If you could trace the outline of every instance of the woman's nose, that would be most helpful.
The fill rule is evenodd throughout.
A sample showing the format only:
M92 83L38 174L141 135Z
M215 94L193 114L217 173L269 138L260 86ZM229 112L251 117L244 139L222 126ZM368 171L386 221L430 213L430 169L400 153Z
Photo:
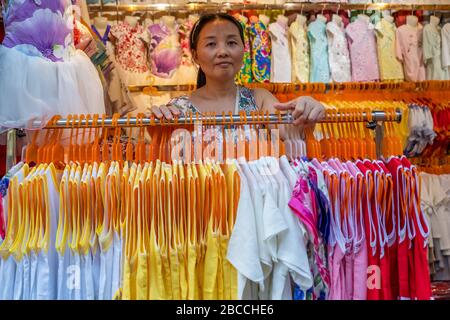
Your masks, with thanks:
M217 53L218 58L219 57L224 57L225 55L225 57L229 55L229 53L226 47L224 46L219 46Z

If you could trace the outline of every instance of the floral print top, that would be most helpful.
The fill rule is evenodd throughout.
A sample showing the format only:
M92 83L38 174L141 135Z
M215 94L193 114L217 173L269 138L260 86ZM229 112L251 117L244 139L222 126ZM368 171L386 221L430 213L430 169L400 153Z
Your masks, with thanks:
M404 78L403 69L402 64L398 61L396 57L395 44L395 37L396 29L395 24L383 19L375 25L376 30L378 57L380 76L381 80L403 80Z
M368 21L359 19L349 24L346 29L346 32L348 40L352 69L352 81L356 82L365 81L372 81L380 79L376 44L375 29L374 25Z
M343 23L339 24L331 20L326 26L328 43L329 59L329 63L331 75L332 80L336 82L351 82L351 72L350 57Z
M137 73L144 73L148 71L146 60L146 55L144 39L145 39L145 31L143 27L138 24L134 27L133 27L125 21L114 25L111 29L111 35L116 39L115 48L117 61L124 70Z
M188 20L179 26L178 31L179 38L182 52L181 65L186 66L191 66L193 65L189 42L190 34L191 31L193 26L193 22L192 21L188 19Z
M245 16L240 15L236 17L241 24L243 28L244 32L244 49L243 64L236 78L236 82L240 84L251 83L252 81L252 64L250 47L249 30L248 26L245 20Z
M73 48L72 44L73 40L72 32L74 23L74 19L70 1L62 0L50 0L46 1L34 0L13 0L8 3L3 13L5 26L5 37L3 43L5 47L17 49L26 54L32 56L38 56L54 62L66 60Z
M291 54L292 56L292 82L309 82L310 63L309 52L309 44L307 36L307 32L306 27L301 25L298 21L294 21L289 28Z
M238 86L238 92L237 107L238 111L245 111L248 116L254 111L259 111L255 101L254 94L252 90L242 86ZM193 105L193 104L188 96L182 96L172 99L168 104L178 107L181 111L183 113L191 112L195 114L201 114L197 107Z
M174 29L170 28L163 23L157 23L148 27L148 31L150 36L150 41L148 51L148 59L151 73L157 77L166 78L171 78L180 65L182 58L182 52L179 41L177 27Z
M258 21L251 24L249 29L250 37L251 48L252 68L253 80L256 82L270 82L271 70L271 45L269 33L268 28L262 21Z

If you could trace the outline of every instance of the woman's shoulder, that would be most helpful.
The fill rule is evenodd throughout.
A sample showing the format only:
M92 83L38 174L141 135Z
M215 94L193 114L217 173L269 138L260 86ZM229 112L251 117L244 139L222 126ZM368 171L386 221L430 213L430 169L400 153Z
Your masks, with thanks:
M259 107L261 108L265 100L266 101L268 99L273 99L273 97L272 93L268 90L264 88L255 88L253 89L252 89L255 100Z
M273 111L271 107L273 104L278 102L277 98L268 90L264 88L254 88L252 89L255 102L258 108L258 110L267 110L271 112Z

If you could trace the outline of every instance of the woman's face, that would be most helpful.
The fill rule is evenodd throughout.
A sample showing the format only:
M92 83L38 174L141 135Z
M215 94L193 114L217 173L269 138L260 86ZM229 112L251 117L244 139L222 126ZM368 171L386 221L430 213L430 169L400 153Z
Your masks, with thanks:
M214 20L204 26L200 32L196 50L193 51L193 57L196 63L201 67L207 78L222 80L233 80L243 64L244 47L239 33L239 29L232 22L225 20Z

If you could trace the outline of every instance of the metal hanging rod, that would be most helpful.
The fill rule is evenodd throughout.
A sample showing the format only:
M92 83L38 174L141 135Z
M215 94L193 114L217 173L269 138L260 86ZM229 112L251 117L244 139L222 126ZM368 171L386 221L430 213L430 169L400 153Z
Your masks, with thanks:
M207 11L245 10L301 10L305 11L320 10L335 10L339 9L346 10L424 10L445 11L450 10L450 4L441 4L437 5L425 4L398 4L384 3L362 4L328 3L296 3L274 4L252 4L218 3L214 4L210 3L197 3L177 4L160 3L156 4L131 4L109 5L88 5L89 13L108 12L114 12L112 13L123 12L156 11L159 12L169 11L173 12L186 11L195 11L200 10L204 12Z
M170 126L196 124L209 125L213 124L218 125L224 125L265 124L291 124L293 119L291 114L271 114L269 115L263 115L247 116L247 122L239 115L224 115L191 116L184 116L177 119L159 121L158 119L143 118L141 125L138 118L134 117L117 119L117 125L114 125L113 118L99 119L95 124L93 119L83 119L74 122L66 119L58 119L55 124L47 125L43 126L41 121L33 121L32 129L38 129L42 128L47 129L81 127L89 128L102 127L127 127L150 126ZM348 114L340 112L339 111L334 119L327 115L321 122L327 123L340 122L364 122L369 121L369 117L363 111L361 120L348 120ZM402 118L402 114L399 109L395 111L395 119L389 119L385 111L372 111L371 118L372 122L385 121L400 122Z

